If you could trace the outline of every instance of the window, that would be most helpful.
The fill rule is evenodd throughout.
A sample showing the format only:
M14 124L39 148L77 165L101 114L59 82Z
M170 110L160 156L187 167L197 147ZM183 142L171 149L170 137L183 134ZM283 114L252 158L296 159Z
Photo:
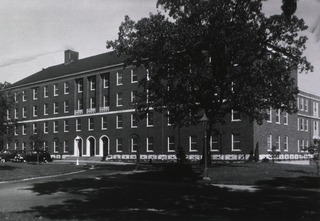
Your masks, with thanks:
M277 136L276 145L277 150L280 151L281 145L281 137L279 136Z
M90 131L94 130L94 119L92 118L88 118L88 130Z
M18 131L17 126L14 126L14 135L17 136L18 135Z
M11 119L10 114L10 110L7 110L7 120L10 120Z
M313 102L313 116L315 117L319 117L319 103L317 102Z
M81 131L81 119L76 119L76 131Z
M108 117L104 116L102 117L101 118L101 127L103 130L107 129L107 118Z
M307 149L309 146L309 140L305 140L304 145L305 143L304 150L305 151L307 151Z
M48 122L44 122L44 134L47 134L49 130L48 129Z
M240 134L232 134L232 151L239 151L241 150L240 141Z
M136 102L136 93L133 91L131 91L131 103L133 106Z
M24 142L22 142L22 148L21 146L22 150L24 150L26 149L26 143Z
M231 120L232 121L241 121L240 117L240 113L241 112L237 111L232 110L231 113L231 117L232 115Z
M268 114L267 122L272 123L272 109L271 108L267 110L267 116Z
M66 139L64 142L64 151L66 154L69 150L69 147L68 142Z
M58 133L58 121L53 121L53 133Z
M317 137L318 135L319 137L319 121L314 121L313 124L313 135Z
M78 93L82 93L83 91L83 80L82 79L78 79L76 82L77 86L77 89Z
M44 150L48 150L48 141L45 141L44 140L43 145Z
M103 107L108 107L109 105L109 96L108 95L104 95L103 98Z
M19 143L20 142L16 141L14 143L14 149L17 150L18 149Z
M305 148L304 140L298 140L298 152L304 152L304 146Z
M25 91L22 91L22 101L26 101L26 98Z
M154 150L154 142L153 137L147 137L147 152L153 152Z
M33 100L37 100L38 96L38 92L37 88L33 88L32 90L33 96Z
M189 151L192 152L196 152L198 151L197 146L197 136L189 136Z
M26 118L26 108L24 106L22 109L22 118Z
M34 123L32 125L32 130L33 134L37 134L37 125L38 124Z
M117 72L117 85L123 85L123 76L121 72Z
M137 128L138 124L137 126L137 114L131 114L131 128Z
M146 72L147 80L148 81L149 81L151 77L150 78L150 74L149 69L146 70L147 74Z
M131 71L131 83L137 83L138 82L137 73L136 71L132 70Z
M284 125L288 125L288 114L286 111L284 114Z
M300 109L300 110L304 110L304 99L302 98L300 98L300 103L299 101Z
M17 103L17 93L15 91L14 96L14 102Z
M211 151L219 151L220 148L219 143L219 138L220 138L218 133L215 133L211 135L210 138L210 145Z
M33 116L36 117L37 117L37 106L35 104L33 107Z
M122 102L122 93L117 93L116 95L116 99L117 101L116 106L118 107L123 105Z
M279 124L280 124L280 110L279 108L276 112L276 123Z
M22 135L26 135L26 131L27 133L26 129L26 125L24 124L22 124Z
M147 112L147 127L153 127L154 125L154 119L153 112L149 112L148 114Z
M308 108L309 104L308 105L309 101L310 100L305 99L304 108L305 111L308 112Z
M304 129L304 119L302 118L300 118L300 131L303 131Z
M168 145L168 152L175 152L175 137L171 136L169 136L167 140L168 142L167 147Z
M53 87L54 85L54 96L58 96L58 84L54 84Z
M103 74L102 77L103 88L109 88L109 74Z
M49 91L48 86L44 86L44 98L47 98L49 93Z
M64 94L69 94L69 82L65 82L64 85Z
M54 103L53 107L54 105L54 114L58 114L58 102L54 102L53 105Z
M48 115L48 104L44 104L44 115Z
M91 77L89 78L90 90L92 91L96 90L96 78L95 77Z
M69 132L69 121L68 120L64 120L64 132Z
M89 108L92 109L96 108L96 101L95 97L91 97L89 101Z
M14 118L17 119L18 119L18 109L16 107L14 110Z
M58 151L58 146L59 148L58 142L59 141L55 140L53 141L54 151L56 154Z
M135 153L136 151L137 153L138 148L138 144L139 146L138 141L138 137L133 137L130 139L131 147L131 152Z
M77 110L82 110L83 108L83 103L82 99L78 99L77 102Z
M64 101L64 113L69 113L69 101Z
M169 111L168 110L167 119L167 126L172 126L173 125L173 121L172 118L173 120L172 116L171 116Z
M117 124L116 128L118 129L122 129L123 128L123 124L122 115L117 115L116 118L116 126Z
M272 150L272 135L268 135L267 140L267 150L270 151Z
M307 119L305 119L304 131L308 131L309 124L309 120Z
M116 138L116 147L117 147L116 151L118 152L122 152L123 150L123 142L122 138L118 138L117 140Z

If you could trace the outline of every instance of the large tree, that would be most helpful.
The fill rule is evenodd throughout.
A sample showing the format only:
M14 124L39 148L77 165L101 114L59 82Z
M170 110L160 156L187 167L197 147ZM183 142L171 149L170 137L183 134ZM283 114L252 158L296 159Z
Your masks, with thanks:
M204 111L212 123L222 119L226 113L236 110L246 114L251 120L255 120L260 124L267 116L267 111L270 107L291 113L296 112L296 96L298 92L292 72L297 71L302 72L312 70L312 66L302 54L305 48L307 37L298 34L307 28L303 20L296 17L283 14L266 17L262 11L263 0L217 0L213 1L185 0L176 1L166 0L158 0L157 7L163 8L157 14L153 14L136 22L126 16L124 21L119 28L118 39L107 42L107 48L112 48L120 55L126 55L125 65L143 66L148 69L149 77L140 81L141 90L138 96L137 109L144 114L151 109L169 114L172 121L180 126L197 123Z
M15 123L13 119L7 118L7 112L12 106L14 102L14 97L8 88L11 84L7 82L3 82L5 83L0 83L0 151L3 147L3 145L5 140L9 141L11 140L13 136Z

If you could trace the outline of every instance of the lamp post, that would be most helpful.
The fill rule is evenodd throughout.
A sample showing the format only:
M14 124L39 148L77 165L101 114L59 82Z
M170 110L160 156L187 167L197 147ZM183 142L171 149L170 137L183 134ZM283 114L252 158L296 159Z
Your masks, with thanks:
M204 138L204 145L205 145L204 149L205 153L204 154L204 161L205 159L204 166L204 175L203 180L210 181L210 177L208 175L208 159L206 158L208 158L207 154L208 156L207 145L207 129L209 121L209 120L205 113L204 114L200 120L199 120L201 123L205 131Z
M80 153L79 148L80 137L78 136L74 139L76 140L77 150L77 154L76 165L79 165L79 157Z

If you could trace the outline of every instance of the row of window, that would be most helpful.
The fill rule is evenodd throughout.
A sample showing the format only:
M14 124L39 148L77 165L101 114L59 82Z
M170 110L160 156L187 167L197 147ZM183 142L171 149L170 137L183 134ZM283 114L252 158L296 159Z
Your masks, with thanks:
M153 127L154 125L154 121L153 112L151 112L147 114L146 123L147 127ZM131 114L131 128L137 128L138 126L138 118L137 114ZM116 128L118 129L122 129L123 127L123 116L121 115L116 115ZM95 127L94 117L93 119L92 117L87 119L88 123L87 122L88 130L89 131L93 131ZM107 116L102 116L100 122L101 126L101 130L106 130L108 125L107 120ZM54 133L58 133L59 129L59 123L57 119L56 121L52 121L53 134ZM76 131L81 131L82 129L82 125L83 119L79 118L80 119L76 119ZM49 122L45 121L44 123L43 121L43 133L47 134L48 132L49 134ZM64 120L63 123L63 131L65 132L69 132L69 120ZM38 130L38 123L33 123L32 126L32 132L33 134L37 134ZM27 133L27 127L25 124L21 124L21 127L22 135L26 135ZM19 135L18 132L18 128L15 127L14 132L15 135ZM170 126L169 122L167 126Z
M275 145L273 145L273 137L272 135L268 135L267 138L267 151L272 151L272 147L276 147L276 151L283 151L288 152L289 150L289 137L287 136L282 136L284 137L278 136L280 135L275 136ZM306 152L305 148L309 147L309 140L302 140L298 139L298 152Z
M309 112L309 100L305 98L300 97L299 99L298 97L298 104L299 110L307 112ZM314 101L313 102L313 106L312 104L313 110L313 116L315 117L319 117L319 103Z
M289 117L287 112L286 114L286 112L282 114L280 109L276 110L274 110L275 112L275 123L277 124L281 124L281 116L283 116L283 123L284 125L288 125L289 123L288 117ZM273 116L272 111L273 113L273 109L269 108L271 109L267 110L268 118L267 117L267 122L272 123Z
M53 152L56 153L60 152L67 153L69 152L69 144L68 140L63 141L62 146L63 149L61 150L59 150L60 144L58 140L53 140L52 143L53 148ZM31 146L31 149L35 149L32 147L35 145L25 142L21 142L21 150L26 150L28 144L29 145ZM14 148L15 150L19 150L20 149L19 142L20 141L16 140L14 142ZM48 151L48 141L44 141L43 144L43 149L47 151ZM7 149L9 149L9 143L7 143Z
M109 74L102 74L101 76L102 88L109 88ZM96 89L96 77L94 76L92 77L88 77L89 87L91 91L97 90ZM78 93L82 93L83 91L83 79L75 79L76 87ZM117 79L116 80L116 85L118 86L123 85L123 73L119 71L116 75ZM70 87L69 82L64 82L63 85L63 93L64 95L68 95L70 91ZM138 78L137 73L136 71L131 70L131 83L136 83L138 82ZM34 87L36 88L32 88L32 98L33 100L37 100L39 95L38 94L39 87ZM53 96L59 96L59 90L58 83L54 83L56 84L53 84ZM47 85L43 87L43 97L48 99L49 95L49 86ZM26 91L22 91L22 101L27 101ZM18 93L14 93L14 99L16 103L18 101L17 94Z

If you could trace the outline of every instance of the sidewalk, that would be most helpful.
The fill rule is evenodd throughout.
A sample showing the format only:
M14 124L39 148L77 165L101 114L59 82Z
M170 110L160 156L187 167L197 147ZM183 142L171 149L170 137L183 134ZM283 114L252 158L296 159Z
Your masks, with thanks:
M93 164L99 164L116 165L134 165L137 163L124 162L106 161L88 160L83 160L79 159L79 163L80 165ZM55 159L57 160L53 160L52 163L61 164L76 164L76 159Z

